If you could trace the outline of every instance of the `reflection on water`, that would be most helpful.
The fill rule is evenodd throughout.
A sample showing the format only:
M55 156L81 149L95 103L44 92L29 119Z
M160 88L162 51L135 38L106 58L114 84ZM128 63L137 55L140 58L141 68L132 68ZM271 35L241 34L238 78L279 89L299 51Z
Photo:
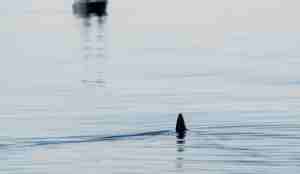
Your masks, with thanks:
M86 75L81 79L82 83L88 86L97 86L103 87L105 83L103 76L103 71L107 58L105 54L105 27L107 18L104 12L98 13L94 13L87 10L82 10L80 11L74 11L74 14L77 16L81 23L80 26L81 31L82 49L82 55L84 62L84 71ZM91 14L87 14L88 11Z
M185 140L186 132L185 131L183 132L177 132L177 144L180 145L181 144L185 144Z
M183 168L184 160L183 153L185 150L185 139L186 133L185 131L183 132L176 133L177 141L176 139L177 150L178 154L177 152L176 163L176 167L177 169L181 169Z

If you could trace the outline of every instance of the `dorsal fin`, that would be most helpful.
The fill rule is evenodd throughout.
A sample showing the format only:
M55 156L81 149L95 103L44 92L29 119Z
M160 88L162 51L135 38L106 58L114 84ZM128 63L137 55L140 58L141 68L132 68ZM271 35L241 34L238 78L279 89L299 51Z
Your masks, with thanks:
M180 112L177 118L176 129L177 134L178 133L182 133L186 131L187 129L185 125L185 122L183 117L181 113Z

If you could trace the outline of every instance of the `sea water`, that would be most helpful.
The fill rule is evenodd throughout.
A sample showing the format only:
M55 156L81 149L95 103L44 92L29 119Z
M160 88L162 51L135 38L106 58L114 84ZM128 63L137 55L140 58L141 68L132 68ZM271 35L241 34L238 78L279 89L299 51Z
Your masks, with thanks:
M107 9L107 15L102 17L83 17L73 14L71 1L22 0L4 2L0 8L1 25L0 30L1 45L0 62L0 174L11 174L120 173L206 173L210 174L271 173L300 173L300 80L299 76L300 72L300 40L297 3L264 0L258 1L244 1L230 0L225 2L197 0L180 1L168 0L110 0ZM183 113L188 130L184 139L177 139L175 131L177 113Z

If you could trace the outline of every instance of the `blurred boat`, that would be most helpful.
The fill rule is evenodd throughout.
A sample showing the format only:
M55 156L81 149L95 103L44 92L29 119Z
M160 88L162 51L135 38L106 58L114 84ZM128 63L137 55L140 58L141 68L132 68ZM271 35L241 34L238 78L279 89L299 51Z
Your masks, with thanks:
M76 14L82 16L88 16L86 17L93 15L98 16L102 16L106 15L106 9L108 1L109 0L76 0L73 4L73 10L74 14Z

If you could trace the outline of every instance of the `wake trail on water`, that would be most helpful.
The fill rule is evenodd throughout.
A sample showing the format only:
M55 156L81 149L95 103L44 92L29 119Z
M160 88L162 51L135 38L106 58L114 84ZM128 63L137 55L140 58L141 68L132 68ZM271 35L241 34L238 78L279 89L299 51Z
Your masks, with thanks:
M148 137L159 136L163 136L175 134L175 131L167 130L160 130L158 131L153 131L138 133L127 134L107 135L90 135L76 136L54 137L39 137L25 138L15 139L17 140L13 143L5 144L0 144L0 149L12 147L33 147L37 146L58 145L69 144L88 143L106 141L130 140L135 140L144 139Z

